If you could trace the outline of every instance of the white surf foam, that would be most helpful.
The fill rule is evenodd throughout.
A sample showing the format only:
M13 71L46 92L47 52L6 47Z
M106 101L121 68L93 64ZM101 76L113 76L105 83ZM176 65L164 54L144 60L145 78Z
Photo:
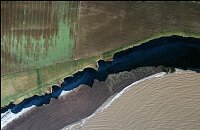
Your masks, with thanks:
M103 110L107 108L118 98L125 92L129 90L132 86L133 87L139 83L144 81L145 80L153 78L159 78L164 76L165 75L167 74L165 72L161 72L150 76L137 81L132 83L132 84L128 86L118 93L110 98L99 108L91 115L89 117L85 118L80 121L74 123L63 128L62 130L69 130L76 126L82 127L86 122L89 119L96 114L103 111Z
M59 96L60 97L61 97L68 94L74 90L75 89L68 91L63 90Z
M100 112L107 108L108 107L118 98L125 92L129 90L130 88L131 87L132 87L145 80L153 78L159 78L163 77L166 73L165 72L161 72L150 76L137 81L132 83L132 84L128 86L121 91L117 94L108 99L104 104L91 115L89 117L85 118L80 121L68 126L64 127L63 130L67 130L73 128L73 127L78 125L83 126L87 120L93 116L98 112ZM10 109L4 113L1 114L1 129L7 125L9 123L15 119L19 118L22 115L33 108L37 106L34 105L28 108L23 109L22 111L16 114L11 112L11 110ZM74 89L70 91L62 91L62 92L59 97L63 96L67 94L68 94L74 90ZM175 73L180 73L184 72L184 71L180 69L176 69Z
M35 105L32 106L24 109L22 111L16 114L11 112L11 110L10 109L4 113L1 114L1 129L7 125L9 123L15 119L19 118L19 117L28 111L35 107Z
M33 105L32 106L27 108L23 108L21 112L19 112L16 114L12 112L11 111L10 109L4 113L1 114L1 129L7 125L9 123L15 119L19 118L19 117L33 108L37 106ZM73 90L69 91L62 91L62 93L58 96L61 97L73 91Z
M37 106L33 105L32 106L27 108L23 108L22 111L17 113L18 114L12 113L10 109L4 113L1 113L1 129L7 125L9 123L15 119L19 118L19 117L33 108ZM76 89L75 87L73 90L67 91L62 91L60 95L58 96L61 97L68 94Z
M104 108L101 109L103 110L110 106L116 99L120 97L123 93L127 91L132 87L138 84L139 83L144 81L148 79L154 78L158 78L162 77L167 73L163 72L161 72L150 76L137 81L132 83L132 84L126 87L115 96Z

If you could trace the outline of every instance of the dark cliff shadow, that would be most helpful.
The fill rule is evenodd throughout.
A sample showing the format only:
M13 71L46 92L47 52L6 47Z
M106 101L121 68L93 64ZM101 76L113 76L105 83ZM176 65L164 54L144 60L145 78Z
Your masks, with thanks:
M94 82L94 78L100 81L105 81L109 74L118 73L124 71L129 71L138 67L153 66L157 66L162 65L167 67L193 70L200 73L200 39L196 38L188 37L183 37L174 35L169 37L162 37L157 39L151 40L138 46L116 53L113 58L113 61L107 61L99 60L98 65L99 67L97 71L92 68L86 68L82 71L77 72L71 77L66 77L61 85L62 86L52 86L52 93L46 94L39 96L35 95L29 98L23 100L21 103L17 104L10 103L9 105L1 109L1 113L6 112L9 108L14 113L18 113L24 108L30 107L31 105L41 106L44 104L48 104L52 98L58 98L62 91L68 91L73 89L77 87L82 84L89 85L87 86L92 86Z

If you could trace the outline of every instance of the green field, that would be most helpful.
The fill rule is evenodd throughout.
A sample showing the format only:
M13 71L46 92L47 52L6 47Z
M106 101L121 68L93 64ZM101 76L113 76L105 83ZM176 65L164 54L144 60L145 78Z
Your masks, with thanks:
M55 1L51 2L47 1L34 2L28 1L24 2L20 1L14 2L7 1L1 3L1 106L7 105L12 101L16 103L34 95L41 95L47 92L51 92L51 88L53 84L60 84L64 78L86 67L91 67L96 68L96 63L99 59L106 60L112 60L113 55L117 52L124 50L133 46L137 46L147 41L164 36L178 35L187 37L187 36L200 38L200 4L196 2L126 2L122 1L118 2L98 2L80 1L82 2Z
M6 105L10 102L12 101L16 103L21 101L26 98L35 95L41 95L45 93L46 92L50 92L51 90L52 85L56 84L60 84L65 77L69 76L78 71L82 70L87 67L91 67L96 69L96 61L101 60L99 59L108 60L112 59L113 55L117 52L130 48L130 47L139 45L152 39L158 38L164 36L178 35L187 37L188 36L193 37L200 38L200 34L182 33L178 32L180 33L165 32L167 33L159 34L155 35L150 38L144 39L137 43L130 43L126 45L101 54L101 55L94 56L81 59L72 61L67 61L61 62L56 64L33 69L13 74L11 74L5 75L1 77L1 95L2 93L1 102L1 106Z
M50 2L52 3L44 2L29 3L27 2L8 2L3 4L1 8L2 14L1 18L3 19L1 24L2 28L1 33L1 62L2 66L1 72L3 75L8 73L22 71L27 69L50 65L51 64L59 62L73 59L73 55L75 44L75 33L77 26L77 18L78 2L62 2ZM13 15L14 12L16 12L15 17ZM14 18L18 16L18 20ZM6 19L8 17L11 19Z

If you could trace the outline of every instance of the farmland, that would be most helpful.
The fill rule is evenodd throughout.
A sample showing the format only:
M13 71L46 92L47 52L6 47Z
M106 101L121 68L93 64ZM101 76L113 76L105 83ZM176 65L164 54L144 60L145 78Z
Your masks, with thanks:
M76 20L78 3L62 2L2 2L1 5L1 65L1 73L6 74L26 70L33 68L44 66L65 60L72 59L75 40Z
M96 62L100 59L111 59L114 53L140 44L146 41L164 36L178 35L195 37L200 38L200 4L193 2L146 2L79 2L2 2L1 5L1 87L1 106L9 104L10 101L19 102L26 98L35 94L40 95L51 91L52 84L60 84L64 78L88 66L95 68Z

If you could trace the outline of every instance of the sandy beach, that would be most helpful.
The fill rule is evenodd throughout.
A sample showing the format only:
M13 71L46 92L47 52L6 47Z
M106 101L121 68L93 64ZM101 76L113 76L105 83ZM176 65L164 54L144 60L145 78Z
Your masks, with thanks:
M138 80L142 80L146 77L148 77L161 72L162 74L166 68L161 67L143 67L131 70L130 72L127 71L121 72L117 74L113 74L109 75L105 82L101 81L95 80L94 84L91 89L91 87L85 85L81 85L81 86L68 93L69 92L63 92L68 94L63 94L57 99L52 99L50 103L39 107L35 107L24 113L19 114L14 114L10 112L3 114L1 119L1 123L4 127L1 129L6 130L25 130L30 129L28 130L45 129L56 130L61 129L66 126L72 124L90 116L110 97L119 92L131 84L138 81Z
M159 129L166 130L164 129L189 130L200 130L200 74L193 72L186 71L182 72L178 71L177 73L168 74L161 78L155 78L146 80L136 85L131 87L115 100L111 104L109 107L100 112L96 112L93 116L81 124L75 125L71 129L92 130L111 130L115 129L124 130L132 130L136 129L137 130L149 129L155 130Z

